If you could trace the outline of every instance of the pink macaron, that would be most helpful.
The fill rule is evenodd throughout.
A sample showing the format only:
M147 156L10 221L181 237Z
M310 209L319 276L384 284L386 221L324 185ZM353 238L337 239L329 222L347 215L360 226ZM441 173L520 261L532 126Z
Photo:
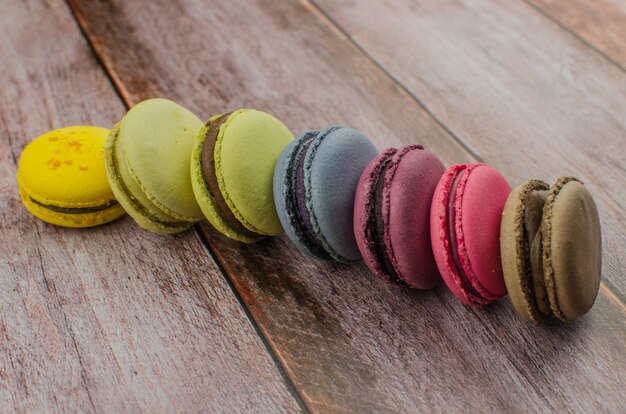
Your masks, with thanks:
M429 289L438 285L441 281L432 251L430 239L430 213L431 199L436 186L445 169L439 159L419 145L410 145L399 149L389 148L370 162L361 176L356 192L353 221L356 241L363 259L372 272L382 279L415 288Z
M485 164L463 164L450 167L441 178L434 192L430 214L431 237L433 252L440 272L447 285L463 304L476 306L484 305L505 295L507 292L501 267L499 235L502 212L511 187L499 172Z

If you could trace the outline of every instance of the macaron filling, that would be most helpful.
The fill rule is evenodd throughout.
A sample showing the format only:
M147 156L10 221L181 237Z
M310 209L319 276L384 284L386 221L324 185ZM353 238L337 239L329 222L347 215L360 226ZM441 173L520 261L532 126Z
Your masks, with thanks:
M230 228L245 236L253 238L264 237L262 235L246 228L237 218L230 209L219 187L218 181L215 168L215 148L220 128L228 119L231 113L227 113L207 123L207 131L206 136L202 144L201 169L202 177L207 187L215 202L218 212Z
M456 229L457 225L456 205L458 201L456 195L459 184L464 173L467 169L458 172L452 183L450 190L448 202L448 235L450 242L450 250L457 273L461 279L464 288L477 298L484 299L480 293L474 288L470 279L463 268L458 250L458 246L457 233Z
M295 192L290 190L292 203L295 206L296 220L300 233L305 237L305 242L312 252L321 257L330 258L325 251L322 243L317 236L311 221L311 216L306 205L306 193L304 173L305 165L305 156L312 143L320 131L311 131L302 138L300 143L297 147L291 160L292 165L289 169L291 172L292 176L288 179L293 180L290 189L295 188ZM292 173L295 169L295 177Z
M294 228L298 238L308 252L316 257L324 259L334 259L338 261L348 261L335 252L325 240L313 211L311 192L313 191L309 174L318 148L322 141L332 132L342 127L334 126L321 131L315 130L306 132L298 141L287 161L288 165L284 183L286 190L285 196L287 207L294 218L290 218L290 223Z
M75 208L63 207L43 203L38 201L32 197L29 196L30 201L39 206L52 211L65 214L81 214L99 212L107 209L114 206L118 205L117 200L110 200L100 205L87 207L79 207Z
M524 236L526 268L530 270L530 274L527 275L529 281L530 295L533 298L538 310L544 315L548 315L551 313L544 275L543 266L543 240L541 227L543 216L543 209L546 202L548 190L535 190L529 192L524 199Z
M373 186L374 190L372 194L372 200L369 205L374 206L369 218L371 227L374 231L372 232L373 244L376 256L383 269L387 274L392 282L398 283L402 282L396 271L386 248L385 239L385 232L383 204L385 177L387 172L391 165L391 155L381 162L382 167L380 172L376 178L376 182Z

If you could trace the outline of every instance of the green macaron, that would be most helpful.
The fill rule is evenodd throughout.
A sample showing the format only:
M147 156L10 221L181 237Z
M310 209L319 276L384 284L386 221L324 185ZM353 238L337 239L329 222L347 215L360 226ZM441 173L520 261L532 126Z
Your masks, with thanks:
M275 208L272 187L274 168L283 148L293 140L293 135L284 124L270 114L252 109L242 109L211 118L197 135L192 154L190 167L193 191L200 208L208 220L218 231L231 238L248 243L257 241L264 237L281 234L283 230Z
M517 312L526 319L537 323L551 315L565 321L570 321L584 315L593 305L598 294L601 278L601 232L598 212L592 196L580 181L572 177L561 177L553 187L539 180L531 180L515 188L509 196L505 205L500 229L501 257L504 277L510 298Z
M203 123L198 117L180 105L165 99L151 99L142 102L133 107L111 131L105 147L105 155L107 174L113 191L118 201L140 226L151 231L161 233L176 233L184 230L203 217L202 212L196 201L191 185L189 162L195 138Z

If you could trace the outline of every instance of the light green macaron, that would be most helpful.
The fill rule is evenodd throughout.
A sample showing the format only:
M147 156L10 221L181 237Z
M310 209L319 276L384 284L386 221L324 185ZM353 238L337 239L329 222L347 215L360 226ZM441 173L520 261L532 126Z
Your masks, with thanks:
M175 233L185 230L204 216L197 203L192 189L189 168L189 162L196 135L203 126L203 122L195 115L180 105L165 99L151 99L142 102L133 107L111 131L105 147L105 155L107 174L114 194L119 202L141 227L154 232L163 233Z
M211 118L197 136L192 155L190 168L193 188L197 201L205 216L217 230L229 237L247 243L255 242L266 236L271 236L283 233L283 229L275 209L272 186L275 165L282 151L293 139L293 135L282 122L267 113L250 109L243 109Z

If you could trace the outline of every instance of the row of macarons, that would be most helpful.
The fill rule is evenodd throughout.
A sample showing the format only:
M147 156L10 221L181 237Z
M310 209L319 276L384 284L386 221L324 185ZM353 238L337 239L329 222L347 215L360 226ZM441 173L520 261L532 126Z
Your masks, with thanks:
M552 186L540 180L530 180L513 189L499 172L485 164L461 164L446 168L436 156L418 144L386 149L381 154L364 134L354 129L337 126L304 132L296 139L283 123L270 114L248 108L211 117L206 123L184 107L167 99L150 99L136 105L110 130L94 127L70 127L48 133L29 144L21 157L18 178L22 199L29 211L48 222L73 227L85 227L109 222L126 212L143 228L157 233L177 233L205 217L222 234L247 244L285 232L298 249L311 257L346 262L363 260L375 275L388 282L419 289L432 289L443 280L464 305L483 306L508 294L517 312L526 319L537 323L553 315L568 322L586 313L596 300L601 278L601 241L599 216L592 197L582 182L572 177L562 177Z

